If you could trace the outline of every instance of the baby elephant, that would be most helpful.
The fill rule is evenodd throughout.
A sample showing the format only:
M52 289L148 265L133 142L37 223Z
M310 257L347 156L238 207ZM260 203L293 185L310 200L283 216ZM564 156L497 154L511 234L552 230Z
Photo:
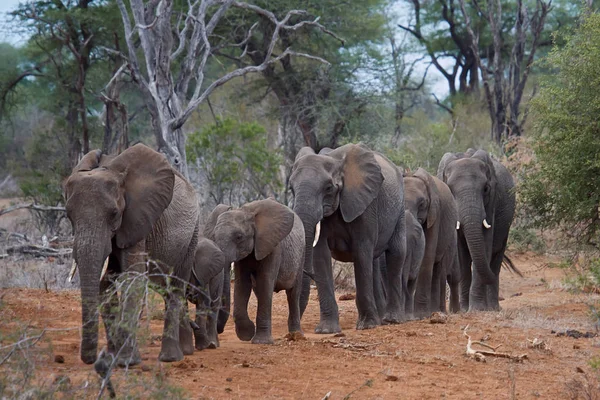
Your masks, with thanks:
M222 307L225 269L229 267L224 255L214 242L206 238L201 237L198 241L195 254L194 265L190 279L191 285L187 296L188 300L196 305L196 314L195 323L191 324L194 328L195 347L198 351L208 348L213 349L219 347L217 331L217 316Z
M224 211L223 206L218 206L208 220L214 224L212 227L206 226L205 231L215 242L223 252L227 261L234 261L235 282L234 287L234 320L237 337L244 341L252 340L252 343L273 344L271 329L272 293L286 290L289 309L288 328L290 333L301 332L300 320L301 316L299 303L303 276L302 269L304 258L305 241L304 228L300 218L289 208L271 199L267 199L248 203L238 209ZM254 286L258 302L256 325L250 320L247 310L249 298Z

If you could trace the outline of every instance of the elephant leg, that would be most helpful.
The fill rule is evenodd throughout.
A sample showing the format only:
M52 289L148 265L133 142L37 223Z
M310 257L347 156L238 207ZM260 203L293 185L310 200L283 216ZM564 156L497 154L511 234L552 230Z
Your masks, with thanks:
M249 341L255 336L255 325L249 318L247 310L249 298L252 290L251 272L246 268L242 268L239 263L235 263L234 300L234 321L236 334L239 339L243 341Z
M373 288L375 301L377 309L380 319L384 319L383 318L385 314L386 300L385 292L383 287L384 283L383 281L381 264L386 262L384 254L378 258L373 261Z
M209 306L209 299L204 295L200 295L196 304L196 311L195 322L198 327L194 330L195 348L198 350L203 350L209 347L209 342L207 328L207 314Z
M271 332L272 298L275 285L276 275L272 266L263 264L256 273L255 291L257 299L256 331L252 341L253 344L274 344ZM299 319L299 300L296 304L297 310L295 317Z
M403 276L403 271L405 256L405 245L401 248L403 252L397 251L386 251L386 270L387 274L386 285L386 311L382 322L388 324L396 324L401 322L406 319L405 312L405 301L404 294L407 290L407 280Z
M119 309L119 300L118 295L115 290L115 286L108 276L100 282L101 308L101 313L107 339L107 345L109 353L115 355L122 345L118 339L124 335L116 330L120 329L115 322Z
M341 328L339 322L339 310L335 298L333 272L331 262L331 253L325 240L319 240L313 252L314 277L317 286L320 309L320 321L315 329L315 333L320 334L328 334L341 332ZM324 227L322 227L321 235L324 236Z
M366 245L355 254L354 261L354 267L356 286L356 304L358 311L358 319L356 325L356 329L360 330L373 328L381 324L381 320L377 311L377 307L375 301L373 283L374 268L373 263L372 246Z
M416 282L416 286L414 298L414 314L416 318L420 319L428 317L430 315L431 307L431 298L433 278L434 262L434 256L426 253L421 266Z
M187 300L184 296L180 300L181 309L180 313L179 334L179 344L184 355L192 355L194 352L194 333L192 328L190 324L189 312Z
M226 324L228 320L230 314L231 302L231 286L230 288L231 280L231 266L228 265L224 270L223 285L222 294L221 307L218 312L217 332L219 334L223 333Z
M184 355L179 342L182 315L182 290L174 284L172 287L167 288L165 296L165 317L161 349L159 356L159 361L168 362L179 361L183 359ZM189 321L186 322L189 327Z
M447 273L448 269L447 265L448 261L445 257L440 264L439 288L439 311L446 313L447 311L446 303L447 281Z
M301 295L299 303L300 307L300 312L301 318L304 313L307 307L309 301L310 293L311 277L301 271L302 275L301 288Z
M210 290L211 302L206 327L209 341L208 348L215 349L219 347L218 332L217 326L218 324L218 315L219 311L222 307L223 281L223 272L222 272L212 279L210 283Z
M287 298L289 311L288 322L288 332L292 333L297 332L302 333L301 324L300 325L301 318L300 301L300 297L302 289L302 283L303 277L300 275L303 275L301 271L298 272L299 275L293 288L286 290L286 294Z
M442 267L440 262L435 262L433 267L432 282L431 286L430 308L429 313L441 311L440 306L440 297L442 274Z
M459 292L459 287L460 283L458 271L459 271L458 259L459 258L455 257L453 266L447 274L447 279L450 289L450 312L454 313L458 313L461 309L460 305Z
M405 308L406 316L409 320L414 318L414 296L416 285L416 279L411 278L407 280L407 287L405 299Z
M127 276L120 282L121 294L120 298L122 305L119 320L115 321L118 326L116 330L117 334L114 343L118 345L117 354L117 365L123 367L136 365L142 362L136 338L139 322L142 310L141 306L146 293L146 288L144 280L140 278L139 274L145 272L145 262L143 254L145 253L145 243L142 241L122 253L124 258L121 262L121 266L127 266L126 271L131 274Z
M487 286L487 304L489 310L499 311L501 309L499 303L499 277L502 261L503 261L504 251L501 251L493 255L490 265L491 269L494 274L496 278L494 283Z
M458 255L460 274L460 308L463 312L467 312L469 310L470 300L470 290L472 283L472 267L471 269L472 260L465 239L459 237Z

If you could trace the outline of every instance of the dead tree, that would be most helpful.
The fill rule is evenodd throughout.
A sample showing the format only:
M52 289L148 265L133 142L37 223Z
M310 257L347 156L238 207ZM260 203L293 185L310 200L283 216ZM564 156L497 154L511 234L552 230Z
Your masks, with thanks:
M248 3L230 0L189 0L187 11L178 16L172 0L130 0L131 15L123 0L116 0L122 16L127 47L127 58L135 81L141 90L151 117L153 130L160 151L164 153L172 164L184 174L188 175L185 153L185 137L182 128L195 109L206 100L215 89L232 79L250 73L262 72L271 65L290 56L300 56L326 63L322 58L296 52L289 48L276 49L282 32L292 32L307 26L316 28L328 34L334 35L317 22L319 18L290 24L290 18L306 16L306 11L290 10L280 21L272 12ZM237 58L241 59L249 53L248 44L258 22L247 31L243 40L238 43L224 43L222 37L214 34L215 29L231 9L253 14L257 19L266 19L274 25L272 35L264 39L270 43L259 65L245 66L226 73L209 83L205 82L206 67L218 50L227 47L240 50ZM135 35L139 37L144 66L138 61Z
M503 22L501 0L494 0L486 3L484 9L477 0L473 0L474 5L489 24L493 40L493 54L486 65L483 64L478 51L479 47L479 35L474 33L469 15L466 10L464 0L460 0L460 4L473 51L478 67L482 74L484 91L491 122L491 138L500 145L503 139L513 136L520 136L528 114L520 115L520 108L525 88L544 27L545 20L551 8L551 1L545 2L541 0L537 0L535 10L531 14L522 0L517 0L517 16L514 27L514 32L515 41L512 47L508 68L502 58L503 39L501 30Z

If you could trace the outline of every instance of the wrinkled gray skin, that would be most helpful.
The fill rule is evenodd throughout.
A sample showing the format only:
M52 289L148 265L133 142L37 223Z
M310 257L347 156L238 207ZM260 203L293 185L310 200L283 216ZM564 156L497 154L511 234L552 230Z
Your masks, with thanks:
M406 221L406 236L407 248L406 259L404 267L405 280L407 281L407 289L405 293L405 307L407 318L411 318L414 314L414 297L418 278L425 252L426 244L425 236L421 225L411 213L407 212L405 215Z
M420 167L413 173L407 173L404 177L405 204L408 213L411 213L422 227L425 237L425 253L416 286L414 305L414 315L418 318L428 317L433 312L439 311L446 312L446 281L450 286L450 311L455 312L460 311L459 298L459 289L460 275L458 269L458 264L456 222L458 218L455 202L452 193L446 184Z
M304 229L301 221L291 209L271 199L267 199L248 203L238 209L226 211L222 206L217 207L209 217L209 221L215 221L213 227L206 226L205 232L209 232L208 237L214 240L225 255L227 261L234 261L235 284L234 282L234 320L237 337L244 341L251 341L256 344L272 344L271 324L272 298L273 292L286 291L289 309L288 328L290 333L297 332L302 333L300 322L300 292L302 288L304 249ZM257 308L256 325L249 318L247 308L253 285L258 304Z
M438 167L438 177L448 185L456 201L460 226L458 233L458 249L460 266L462 277L460 285L461 296L460 302L462 310L500 310L498 295L499 285L499 275L507 243L510 226L512 222L515 208L514 181L507 169L501 163L492 159L486 151L469 149L466 153L445 153ZM483 222L485 218L491 229L485 229Z
M229 268L224 255L217 245L207 238L201 237L198 241L195 255L194 268L190 280L191 285L188 291L188 300L196 305L196 313L194 333L195 341L195 348L199 350L208 349L216 349L219 345L217 326L218 313L221 312L225 270Z
M306 245L304 270L313 274L318 290L320 309L320 321L315 330L316 334L340 332L339 314L334 292L331 257L342 262L354 262L357 295L356 302L359 314L356 328L361 329L372 328L383 323L398 323L405 319L403 291L407 283L402 281L402 267L405 259L406 247L402 174L395 165L382 155L372 151L362 145L349 144L333 150L329 149L318 155L309 147L305 147L297 154L289 184L294 194L294 209L304 224ZM385 254L386 271L385 286L386 299L384 312L376 294L381 268L374 268L374 260ZM302 310L307 305L309 293L308 279L304 280L301 300ZM317 222L321 222L320 236L313 252L315 229Z
M140 280L130 286L127 294L121 293L120 300L114 293L114 278L125 272L146 272L146 259L151 259L150 272L168 274L174 277L167 288L164 276L152 278L165 287L164 296L166 308L163 336L159 360L164 361L176 361L193 352L192 332L187 314L187 303L185 299L185 287L190 277L198 236L198 201L193 187L173 169L162 155L139 143L115 157L102 155L100 150L93 151L84 156L64 184L67 214L74 230L74 258L78 265L81 283L82 311L82 327L81 360L90 365L97 359L98 329L98 308L100 307L107 334L108 351L115 354L120 351L117 362L121 365L135 365L141 361L135 337L143 293ZM103 261L110 255L107 274L100 280ZM113 311L121 304L123 309L121 315ZM117 321L118 314L123 316L121 321Z

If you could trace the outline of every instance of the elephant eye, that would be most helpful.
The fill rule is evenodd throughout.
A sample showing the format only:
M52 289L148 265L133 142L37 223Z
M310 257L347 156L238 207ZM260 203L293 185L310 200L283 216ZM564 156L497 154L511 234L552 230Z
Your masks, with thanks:
M487 194L490 192L490 188L491 189L489 184L486 184L484 188L484 193Z
M334 188L334 185L331 183L329 183L326 187L325 189L326 193L329 193L333 192Z
M243 238L243 235L240 233L236 233L235 236L235 241L237 242L241 242Z

